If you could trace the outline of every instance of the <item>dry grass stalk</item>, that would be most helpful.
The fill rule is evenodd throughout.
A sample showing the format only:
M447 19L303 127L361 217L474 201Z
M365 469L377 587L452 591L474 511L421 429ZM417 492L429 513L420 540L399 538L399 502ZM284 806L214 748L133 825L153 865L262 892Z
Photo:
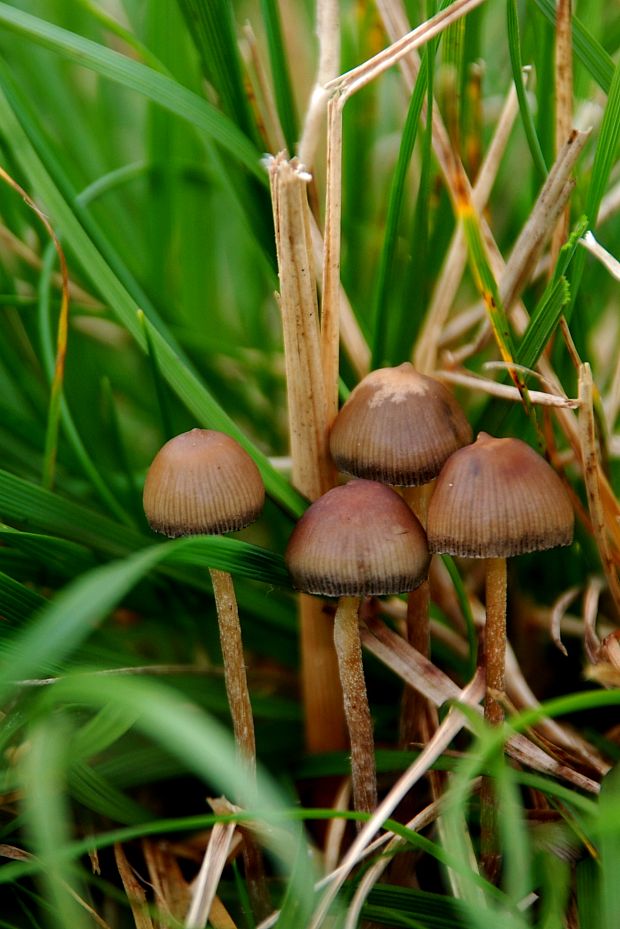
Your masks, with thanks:
M418 653L403 639L378 620L369 618L366 623L367 628L362 631L362 642L365 647L404 681L424 694L430 701L439 706L446 700L456 700L459 692L456 684L434 665ZM505 752L518 761L535 770L562 778L583 790L596 794L599 790L598 783L550 757L523 735L515 734L506 742ZM478 707L477 712L483 711Z
M358 926L364 904L373 887L391 862L392 858L406 843L400 836L392 836L382 853L364 874L348 907L346 918L343 929L354 929ZM414 832L420 831L438 819L441 806L440 800L435 800L422 810L412 819L406 823L406 827ZM382 846L389 837L390 833L386 833L380 840ZM378 849L379 843L374 842L373 846Z
M298 157L303 164L309 167L313 166L328 98L325 86L330 80L336 77L340 69L340 12L338 0L317 0L316 13L316 34L318 39L319 51L316 79L311 95L298 148Z
M572 0L558 0L556 13L555 50L555 137L556 155L569 135L573 124L573 84L572 61ZM570 206L567 204L559 218L552 237L550 270L554 268L561 248L568 235L570 224Z
M521 396L516 387L498 383L468 372L448 371L441 370L433 372L433 376L437 377L438 379L476 390L514 402L521 402ZM528 392L531 403L546 406L575 409L579 406L579 400L556 395L557 394L529 390Z
M357 376L360 380L370 371L371 355L370 350L341 282L339 288L339 304L340 338L341 346ZM324 246L322 234L315 219L312 215L310 221L314 261L317 273L317 277L322 285L324 261Z
M567 137L554 163L512 251L500 284L500 294L507 312L517 299L531 277L542 248L557 222L559 216L564 209L574 186L571 173L589 137L589 133L573 130Z
M262 136L266 143L267 151L276 152L286 149L286 143L280 121L273 93L272 85L267 75L258 47L256 36L249 22L243 26L243 38L239 43L247 74L251 85L256 114Z
M467 249L462 228L459 224L455 230L434 290L429 308L413 351L412 360L416 369L429 375L436 368L438 349L442 332L462 278L467 262ZM518 109L516 91L513 84L508 94L492 140L472 191L472 201L477 211L482 212L487 204Z
M599 551L603 568L617 612L620 614L620 582L612 554L607 532L603 497L601 490L601 470L598 456L593 403L593 393L594 389L590 367L587 362L581 366L579 380L579 392L581 404L579 423L582 469L594 535Z
M448 714L429 742L411 766L403 774L382 801L362 829L343 860L340 866L325 879L330 881L329 886L316 909L308 929L318 929L322 922L331 904L364 850L386 820L413 786L427 773L430 767L445 750L455 736L465 724L465 719L455 706ZM477 705L484 693L484 683L481 671L477 672L475 676L462 692L456 688L459 702L473 707Z
M162 929L166 929L170 921L176 919L181 920L186 910L188 901L188 889L175 856L168 849L163 847L158 843L145 838L142 842L142 850L148 871L150 884L154 892L157 909L161 916L157 924Z
M587 249L608 271L616 280L620 281L620 262L598 242L590 229L579 241L581 245Z
M321 319L321 357L325 391L327 425L331 425L338 412L338 388L340 323L340 263L342 187L342 110L338 98L332 97L328 103L327 170L324 247Z
M280 303L282 315L288 402L293 485L310 500L315 500L331 487L333 472L329 456L326 404L321 362L317 296L312 254L310 217L306 193L307 176L296 160L288 161L282 154L272 159L269 167L280 281ZM306 745L311 752L342 749L346 744L346 728L330 617L326 615L320 600L300 594L302 674L303 697L306 716Z
M451 5L417 27L394 41L388 47L356 67L328 83L326 89L329 93L338 95L341 108L346 100L412 52L438 36L450 26L484 2L484 0L456 0Z
M115 843L114 848L115 859L121 880L130 905L136 929L155 929L148 911L145 891L133 871L127 859L121 843Z
M312 501L328 490L332 483L327 440L325 395L320 360L318 309L313 263L306 187L308 176L295 160L290 161L282 153L271 160L269 166L280 283L280 305L282 316L291 449L293 471L292 476L295 487Z
M330 97L327 107L328 119L326 203L321 327L323 376L324 376L328 423L332 422L338 410L338 364L340 297L340 241L342 146L342 113L345 103L350 97L408 54L438 35L454 22L479 5L484 0L457 0L448 9L441 12L357 67L327 83L325 89Z
M236 828L236 823L232 822L224 824L216 824L212 830L200 870L192 886L192 896L185 920L186 929L202 929L206 926L210 914L222 873L227 861Z

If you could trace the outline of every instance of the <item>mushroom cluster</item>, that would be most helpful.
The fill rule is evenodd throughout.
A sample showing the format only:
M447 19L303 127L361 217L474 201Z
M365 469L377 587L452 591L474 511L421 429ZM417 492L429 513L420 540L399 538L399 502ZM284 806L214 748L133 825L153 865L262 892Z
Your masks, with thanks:
M425 590L415 610L408 609L408 639L422 651L428 651L428 568L432 552L486 559L486 601L485 658L487 681L485 716L493 724L501 723L506 641L506 557L571 543L573 527L572 506L560 479L543 458L518 439L495 439L482 432L473 444L471 429L457 402L442 384L405 364L372 372L356 387L336 418L330 436L330 450L337 467L354 478L326 493L311 505L294 529L284 555L295 587L306 593L338 600L334 622L334 637L350 740L354 803L357 810L372 811L377 803L373 732L362 663L359 620L361 598ZM264 488L258 469L249 455L229 436L210 430L194 429L169 441L156 456L148 472L144 490L144 509L152 529L172 537L202 533L224 533L245 527L260 515L264 500ZM254 731L234 589L229 574L211 570L219 624L227 692L236 740L245 763L253 775L255 761ZM432 496L420 488L433 482Z

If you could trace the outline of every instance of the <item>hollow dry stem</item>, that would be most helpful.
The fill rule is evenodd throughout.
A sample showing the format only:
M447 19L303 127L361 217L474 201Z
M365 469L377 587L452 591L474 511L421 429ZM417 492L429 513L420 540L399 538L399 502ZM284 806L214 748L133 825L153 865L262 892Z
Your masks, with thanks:
M358 811L373 812L377 805L377 792L372 723L364 677L358 619L359 597L340 597L334 623L334 637L344 698L344 706L351 746L351 758L354 807Z

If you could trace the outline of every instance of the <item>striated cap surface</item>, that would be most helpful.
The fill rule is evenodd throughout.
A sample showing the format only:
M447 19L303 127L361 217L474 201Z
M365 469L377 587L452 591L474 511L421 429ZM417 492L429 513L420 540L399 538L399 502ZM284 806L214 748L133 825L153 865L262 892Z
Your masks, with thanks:
M335 419L330 436L330 451L335 462L341 470L360 477L403 486L416 486L429 482L438 474L445 461L452 453L472 440L471 428L463 412L449 390L436 379L420 374L409 362L396 367L379 369L366 376L353 391Z
M203 533L220 534L241 529L255 521L263 508L265 492L259 470L247 452L230 436L214 430L194 429L169 440L156 455L147 473L143 496L144 511L151 528L170 537Z
M430 551L470 557L505 557L571 544L574 519L572 505L561 480L548 463L527 444L515 438L494 438L481 432L475 443L454 453L441 471L428 509L427 526Z
M354 596L390 594L414 590L426 578L430 558L424 530L402 498L390 488L367 480L352 480L347 484L330 490L311 505L292 532L285 555L286 562L296 587L304 592L327 596Z

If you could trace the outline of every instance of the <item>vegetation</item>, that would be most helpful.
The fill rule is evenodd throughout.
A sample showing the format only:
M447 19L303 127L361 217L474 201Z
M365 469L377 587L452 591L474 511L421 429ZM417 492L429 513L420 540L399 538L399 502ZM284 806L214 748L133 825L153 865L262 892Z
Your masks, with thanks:
M620 922L618 755L620 565L620 318L618 306L620 239L620 10L601 0L561 0L418 2L228 0L21 0L0 5L0 465L1 927L200 927L343 926L614 929ZM577 519L572 546L511 559L508 570L508 653L504 721L492 728L482 719L478 646L484 624L484 573L477 561L434 556L430 579L431 661L404 640L406 597L370 598L362 607L360 628L374 735L380 806L375 816L349 811L349 762L341 710L317 706L315 698L335 691L299 644L299 607L282 554L305 505L337 480L327 454L328 425L338 405L367 371L409 360L453 389L476 433L520 437L548 458L569 491ZM239 534L162 540L151 533L141 508L145 471L165 440L196 427L221 430L239 440L259 467L268 495L262 518ZM210 571L234 576L259 756L256 786L237 756L227 701ZM419 716L414 742L398 740L403 683ZM306 630L330 611L316 598L300 606ZM492 839L480 835L480 811L493 798ZM414 25L424 23L399 53L382 53ZM265 852L266 892L257 859L248 865L248 848Z

